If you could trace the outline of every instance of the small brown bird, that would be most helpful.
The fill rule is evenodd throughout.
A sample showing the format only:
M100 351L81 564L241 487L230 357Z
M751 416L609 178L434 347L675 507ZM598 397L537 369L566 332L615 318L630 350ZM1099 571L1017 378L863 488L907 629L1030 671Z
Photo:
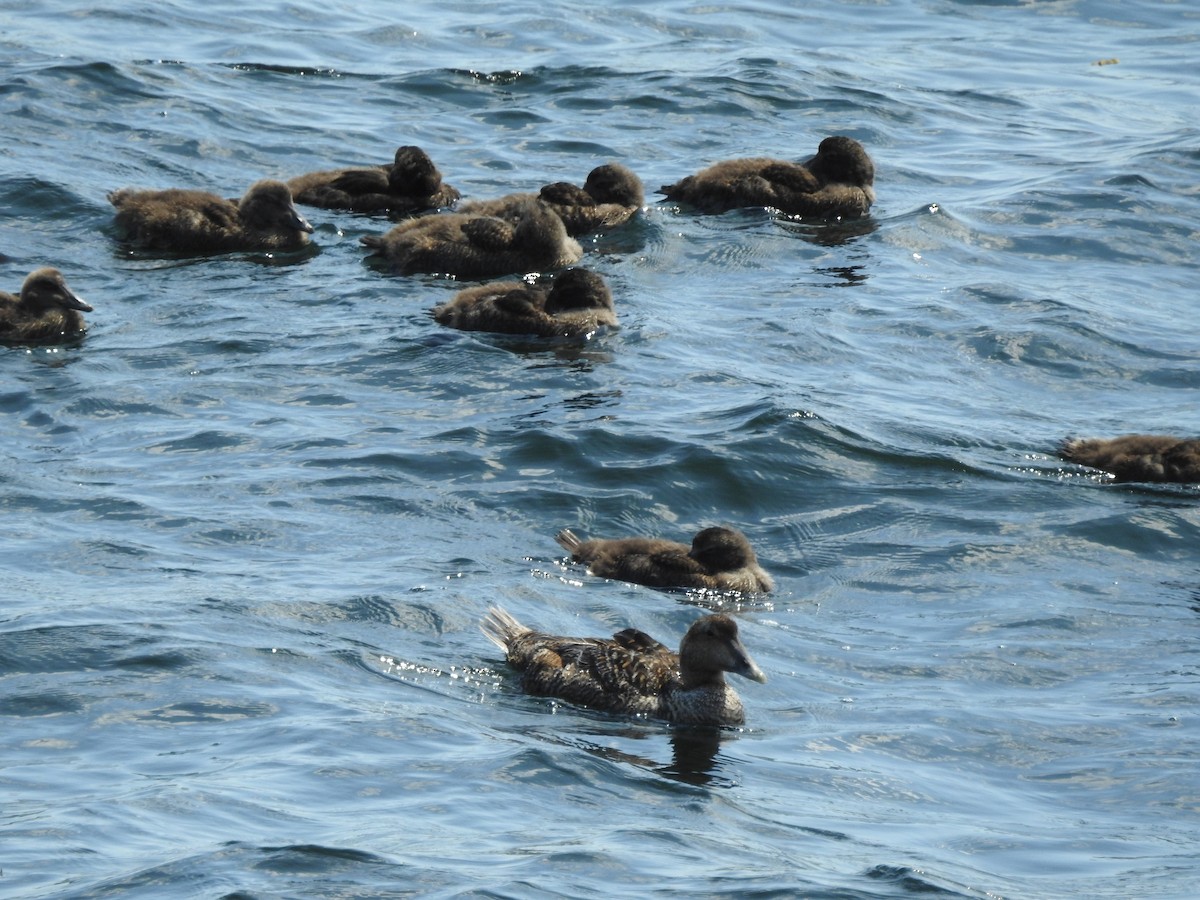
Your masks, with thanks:
M586 564L593 575L662 588L700 588L749 592L768 592L774 589L773 579L759 565L754 551L744 534L732 528L718 526L706 528L696 534L690 547L685 544L663 539L634 537L630 538L582 540L567 528L555 535L557 542L572 554L573 561Z
M313 172L290 179L287 183L295 202L325 208L350 210L363 213L386 212L398 215L407 215L452 205L460 196L458 190L443 182L441 173L423 150L415 146L400 146L391 164Z
M582 268L570 268L557 275L549 287L518 282L491 283L462 290L447 303L432 310L435 320L444 325L463 330L515 334L574 337L585 336L605 326L614 327L618 325L610 290L598 274Z
M201 253L295 249L305 245L313 228L295 208L289 189L283 182L264 180L251 186L240 201L235 202L205 191L182 189L140 191L127 188L112 192L107 199L117 208L116 223L133 244L147 249Z
M614 227L628 221L644 204L643 184L634 172L619 163L609 163L594 168L589 174L582 188L567 182L558 182L545 185L538 194L518 193L492 200L470 201L459 206L458 211L466 214L495 216L510 219L519 212L522 205L534 200L544 203L562 219L569 235L576 236L601 229Z
M683 637L678 655L640 630L629 628L615 634L611 639L563 637L539 633L523 625L501 608L491 608L481 625L484 634L505 652L508 663L522 673L521 688L531 694L558 698L599 710L660 718L679 724L708 725L742 725L746 718L739 695L725 682L724 673L729 671L760 683L768 680L741 644L736 621L725 615L709 615L695 621Z
M582 247L567 235L562 221L548 209L536 203L526 203L512 222L494 217L449 213L425 216L400 223L382 236L365 236L359 239L398 274L437 273L466 278L483 278L515 273L551 270L571 265L582 257Z
M24 279L19 297L0 290L0 341L15 343L33 342L46 343L68 339L85 331L86 323L80 313L93 311L92 307L68 288L62 275L56 268L38 268Z
M1200 482L1200 439L1184 439L1170 436L1133 434L1110 439L1068 439L1060 445L1058 453L1061 459L1110 472L1118 482L1160 482L1183 483Z
M707 213L717 213L744 207L773 207L786 214L826 218L851 218L866 215L874 199L874 164L859 142L847 136L831 136L822 141L816 155L803 164L768 158L752 158L723 161L661 189L668 199L680 201Z

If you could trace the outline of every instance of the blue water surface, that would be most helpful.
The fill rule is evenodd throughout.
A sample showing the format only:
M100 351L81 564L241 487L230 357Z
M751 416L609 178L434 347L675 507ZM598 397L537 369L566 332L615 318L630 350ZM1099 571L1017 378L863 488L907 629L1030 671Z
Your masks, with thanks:
M53 264L94 307L85 339L60 347L0 347L0 799L0 895L32 898L161 897L1192 897L1200 893L1200 548L1197 489L1114 484L1053 454L1064 436L1199 432L1200 344L1194 317L1200 225L1200 14L1187 3L882 1L869 3L523 2L1 2L0 288L16 290L29 270ZM118 187L202 187L235 197L256 179L386 160L405 143L422 145L465 197L489 197L583 176L596 164L619 159L644 179L648 205L628 226L583 238L585 262L610 282L623 327L579 344L446 331L427 314L462 285L436 276L393 277L366 263L358 238L387 230L387 219L311 209L313 251L174 259L131 253L117 241L106 193ZM714 733L608 716L526 695L477 623L493 603L545 631L597 636L635 625L671 645L705 609L731 611L768 684L739 683L748 726ZM857 137L876 160L878 203L865 221L820 226L750 209L702 217L653 191L720 158L767 155L803 161L829 133ZM674 593L595 579L564 559L554 532L674 537L725 521L745 530L779 587L767 600Z

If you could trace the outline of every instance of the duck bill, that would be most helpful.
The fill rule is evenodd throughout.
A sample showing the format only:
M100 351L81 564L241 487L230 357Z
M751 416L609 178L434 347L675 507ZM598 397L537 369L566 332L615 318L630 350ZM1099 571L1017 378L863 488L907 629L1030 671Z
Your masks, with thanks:
M62 306L69 309L85 312L92 312L94 308L80 297L68 290L64 290L62 294Z
M766 675L750 657L740 642L735 643L734 650L738 666L732 670L736 674L759 683L764 683L768 680Z
M291 211L291 224L294 229L307 233L314 233L314 228L300 212L293 207Z

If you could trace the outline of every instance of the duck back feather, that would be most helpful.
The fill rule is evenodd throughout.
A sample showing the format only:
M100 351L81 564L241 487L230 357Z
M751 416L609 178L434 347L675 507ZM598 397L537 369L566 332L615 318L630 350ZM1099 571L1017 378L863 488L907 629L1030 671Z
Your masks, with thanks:
M1134 434L1108 439L1069 439L1060 444L1059 455L1065 460L1109 472L1119 482L1154 482L1187 483L1200 482L1200 439L1185 439L1171 436Z
M582 540L568 528L556 534L556 541L570 553L575 562L586 564L593 575L621 580L658 588L694 588L751 592L768 592L774 589L773 579L758 563L755 552L743 534L735 529L720 526L705 529L695 535L691 546L666 539L641 537Z
M816 155L803 164L763 157L722 161L659 190L670 199L682 202L709 214L745 207L773 207L787 214L823 218L854 218L866 215L874 201L874 165L861 144L848 136L832 136L822 141Z
M126 188L111 193L108 198L116 209L116 224L135 245L148 249L198 253L293 249L304 246L313 228L295 208L289 189L283 182L265 180L252 185L239 201L235 202L205 191L182 189L141 191Z
M610 291L600 276L585 269L571 268L559 274L550 286L513 282L492 283L463 290L447 303L432 310L435 320L444 325L462 330L514 334L528 334L546 337L579 337L587 335L602 327L614 327L618 324Z
M63 276L57 269L46 267L31 272L26 278L18 295L0 291L0 341L11 343L45 343L65 340L86 331L86 324L80 312L89 312L94 309L68 287Z
M296 202L328 209L344 209L363 213L386 212L395 215L407 215L451 205L461 196L456 189L443 182L441 173L423 149L413 146L401 146L396 152L393 163L313 172L290 179L288 185Z
M599 710L663 718L680 724L741 725L745 719L743 704L735 691L725 683L724 672L732 672L762 683L766 677L742 647L736 623L725 615L706 616L691 624L677 654L638 629L626 629L609 638L579 638L545 634L526 627L501 608L492 607L481 623L482 632L505 652L509 665L521 672L521 686L527 693L558 698Z

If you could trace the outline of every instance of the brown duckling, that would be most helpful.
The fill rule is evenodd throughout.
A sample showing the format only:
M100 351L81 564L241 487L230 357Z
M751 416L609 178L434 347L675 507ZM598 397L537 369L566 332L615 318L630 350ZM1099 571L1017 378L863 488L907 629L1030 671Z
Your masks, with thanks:
M518 282L492 283L465 289L447 303L432 310L435 320L444 325L462 330L515 334L530 334L545 337L577 337L589 334L604 326L614 327L618 325L610 290L598 274L582 268L570 268L557 275L549 287Z
M875 198L873 188L874 164L858 140L844 136L831 136L822 141L816 155L803 164L767 158L736 159L717 163L672 185L665 185L660 190L669 199L681 201L707 213L717 213L744 207L774 207L786 214L827 218L852 218L866 215Z
M93 308L68 288L62 275L57 269L47 267L38 269L29 274L24 280L19 297L0 290L0 340L7 342L50 342L72 337L86 330L86 324L80 312L91 312Z
M424 150L415 146L400 146L391 164L313 172L290 179L287 183L295 202L330 209L343 209L366 213L383 212L405 215L452 205L460 196L459 191L443 182L441 174Z
M1058 452L1061 459L1110 472L1118 482L1158 482L1185 483L1200 482L1200 439L1184 439L1171 436L1133 434L1110 439L1068 439L1061 444Z
M695 535L691 545L655 538L630 538L582 540L567 528L555 535L557 542L572 555L573 561L586 564L593 575L661 588L698 588L752 592L768 592L774 589L773 579L759 565L754 551L744 534L733 528L718 526L703 529Z
M296 249L305 245L313 228L296 209L287 185L278 181L265 180L254 183L237 203L205 191L182 189L140 191L126 188L110 193L108 199L117 209L116 222L132 243L147 249L201 253L258 250Z
M582 188L568 182L558 182L544 185L538 194L518 193L492 200L470 201L457 207L459 211L467 214L496 216L510 220L526 202L536 200L545 204L563 220L569 235L576 236L601 229L614 227L627 221L643 206L644 196L642 183L636 174L620 163L609 163L594 168L589 174Z
M535 203L525 203L512 222L500 218L452 213L432 215L401 222L382 236L365 236L359 239L398 274L410 274L420 272L437 273L466 278L484 278L507 274L556 269L571 265L583 256L579 243L568 236L561 219L548 209Z
M679 724L706 725L742 725L746 719L739 695L725 682L724 673L729 671L760 683L768 680L740 643L736 621L725 615L709 615L695 621L683 637L678 655L642 631L630 628L617 633L611 639L563 637L539 633L521 624L503 609L492 607L480 626L486 636L505 651L508 663L521 672L521 688L531 694L554 697L599 710L661 718Z

